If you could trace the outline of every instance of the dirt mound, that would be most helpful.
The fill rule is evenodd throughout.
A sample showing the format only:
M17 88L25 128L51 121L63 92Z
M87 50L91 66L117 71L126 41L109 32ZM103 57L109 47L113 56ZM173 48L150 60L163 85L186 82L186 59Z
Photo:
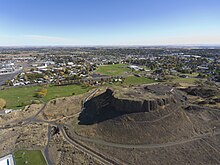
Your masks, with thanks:
M78 126L76 130L79 135L85 136L90 138L99 139L110 142L122 144L160 144L178 141L182 141L187 139L191 139L196 136L200 134L204 134L210 132L211 128L217 127L218 119L220 116L220 112L212 112L208 109L204 109L200 107L188 107L185 109L175 104L170 104L165 107L161 107L154 111L149 112L145 112L126 114L119 116L115 118L98 123L93 125L89 125L85 127Z

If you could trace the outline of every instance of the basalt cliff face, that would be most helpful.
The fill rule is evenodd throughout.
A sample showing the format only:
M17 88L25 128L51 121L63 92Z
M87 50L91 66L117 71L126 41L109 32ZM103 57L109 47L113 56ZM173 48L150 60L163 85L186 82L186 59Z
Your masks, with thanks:
M153 94L148 91L143 93L143 91L134 90L132 94L131 93L129 89L129 93L127 92L117 93L119 92L109 89L108 88L105 92L93 98L85 103L85 107L79 118L80 124L92 124L101 122L110 119L117 117L121 115L134 113L147 112L154 111L160 108L171 104L175 104L177 102L174 98L174 95L171 93L160 95ZM141 95L141 97L138 96ZM139 92L141 91L142 93Z
M112 98L109 104L116 110L120 112L133 113L144 112L148 112L156 110L159 106L164 106L171 103L174 103L175 101L173 97L174 96L164 96L160 98L149 99L149 98L142 100L138 100L124 99L118 98L113 95L110 97Z

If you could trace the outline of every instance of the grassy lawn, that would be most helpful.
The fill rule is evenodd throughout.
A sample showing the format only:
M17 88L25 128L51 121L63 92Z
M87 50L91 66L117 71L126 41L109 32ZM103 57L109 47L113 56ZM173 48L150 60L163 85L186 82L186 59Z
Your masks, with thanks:
M36 98L34 96L37 91L40 87L34 86L32 87L28 87L16 88L12 88L4 90L0 90L0 98L1 98L5 99L7 103L6 106L8 108L18 109L18 108L22 107L23 104L30 104L31 102L31 100L36 100Z
M183 74L181 75L191 76L188 78L183 78L176 76L166 76L170 78L165 82L179 83L190 84L195 84L195 82L199 80L199 81L203 81L205 79L201 79L197 78L196 79L197 73L192 73L194 74Z
M181 74L184 75L192 77L195 77L199 75L197 72L195 72L191 74Z
M74 92L76 96L77 95L82 94L87 92L92 88L78 85L69 85L67 86L51 86L46 89L48 89L48 93L47 94L44 98L44 102L45 100L46 102L52 99L56 98L69 96L73 95Z
M126 77L124 82L123 83L123 84L128 85L133 85L148 84L156 82L155 81L148 78L143 77L129 76L130 77Z
M15 109L19 109L25 106L25 105L29 105L34 100L41 100L35 97L36 92L42 87L37 86L33 86L31 87L25 87L13 88L2 90L0 90L0 98L1 98L5 99L7 103L6 107L9 108ZM48 90L47 95L40 101L48 101L55 98L62 97L71 96L74 92L77 96L77 94L81 94L87 92L90 88L78 85L69 85L67 86L51 86L47 87Z
M175 78L171 81L177 83L185 83L194 84L197 79L198 81L198 78Z
M126 72L131 71L128 67L128 65L124 64L116 64L112 65L106 65L100 66L98 67L96 72L100 74L111 76L117 76L122 75Z
M42 151L27 151L21 150L16 152L15 151L14 158L15 156L15 161L16 165L47 165L47 164L41 152Z
M129 85L134 85L149 84L157 82L148 78L143 77L129 76L130 77L126 77L123 83L119 82L116 82L112 84L105 84L108 86L114 86Z

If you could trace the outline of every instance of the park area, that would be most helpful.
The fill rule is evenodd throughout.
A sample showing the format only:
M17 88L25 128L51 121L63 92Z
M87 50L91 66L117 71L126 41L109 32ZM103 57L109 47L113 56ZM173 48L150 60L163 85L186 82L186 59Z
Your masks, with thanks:
M96 72L103 75L114 76L121 76L125 77L123 83L114 83L114 85L134 85L147 84L154 83L155 81L148 78L143 77L139 77L132 75L135 73L137 74L141 71L132 71L132 69L128 68L128 65L126 64L110 64L112 65L107 65L99 66Z
M9 89L0 90L0 98L4 99L6 102L6 108L11 109L20 109L27 105L28 105L34 102L47 102L53 99L61 97L65 97L73 95L76 95L85 93L91 89L92 88L81 85L68 85L66 86L51 86L45 87L47 90L47 94L42 98L40 98L36 97L36 93L43 87L37 86L25 87L7 88Z
M127 72L131 71L132 70L128 68L128 65L124 64L114 64L110 65L106 65L100 66L98 67L96 72L103 75L112 76L121 76Z
M125 85L134 85L149 84L157 82L153 80L148 78L143 77L129 76L130 77L126 77L123 83Z
M180 73L181 76L188 76L184 78L177 76L170 76L170 80L169 78L168 82L178 83L182 83L191 84L191 85L196 83L198 81L203 81L206 79L198 78L197 79L198 73L186 74L182 74Z
M41 151L29 150L22 150L15 152L14 156L15 162L16 165L47 165L47 164L43 155Z

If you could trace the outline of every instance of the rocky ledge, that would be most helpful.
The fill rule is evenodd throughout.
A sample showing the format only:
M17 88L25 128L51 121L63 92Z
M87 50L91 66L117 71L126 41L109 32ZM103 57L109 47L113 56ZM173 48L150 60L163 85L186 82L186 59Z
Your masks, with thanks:
M146 88L123 89L117 90L108 89L103 93L97 96L86 102L84 106L85 106L83 111L82 112L79 117L79 124L83 124L87 125L101 122L110 119L126 114L135 113L155 111L159 108L163 108L163 107L168 105L177 103L179 101L173 98L176 98L174 93L172 89L168 89L162 94L158 95L158 94L154 92L150 92L148 88L144 87Z

